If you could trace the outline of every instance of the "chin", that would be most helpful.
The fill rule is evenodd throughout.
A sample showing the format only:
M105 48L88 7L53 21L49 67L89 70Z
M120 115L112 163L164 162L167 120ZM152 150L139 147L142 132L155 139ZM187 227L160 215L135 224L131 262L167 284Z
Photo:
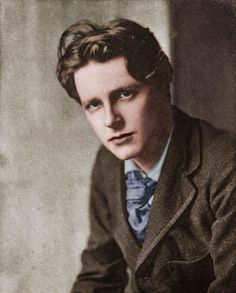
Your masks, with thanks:
M129 149L121 149L119 150L109 149L118 159L122 160L126 160L131 159L137 156L139 152L137 150L131 149L127 148Z

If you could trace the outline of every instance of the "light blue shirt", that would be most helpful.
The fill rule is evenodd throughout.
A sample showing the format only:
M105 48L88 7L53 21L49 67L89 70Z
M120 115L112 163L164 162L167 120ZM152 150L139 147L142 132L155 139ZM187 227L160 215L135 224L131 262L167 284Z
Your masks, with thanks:
M124 163L124 173L126 174L130 171L136 170L140 171L144 179L147 176L153 180L157 182L158 182L161 172L166 156L169 146L173 131L171 131L171 133L166 144L162 153L159 159L156 163L152 169L151 169L146 173L140 170L137 166L132 160L133 159L125 160ZM154 196L153 194L149 201L150 206L151 204Z

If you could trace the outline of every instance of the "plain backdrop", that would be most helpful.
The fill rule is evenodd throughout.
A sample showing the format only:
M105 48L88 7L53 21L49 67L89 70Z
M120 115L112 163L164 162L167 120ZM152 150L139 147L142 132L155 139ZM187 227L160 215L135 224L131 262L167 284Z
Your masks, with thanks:
M235 74L235 9L233 1L206 1L124 0L1 0L1 36L0 103L1 111L0 124L1 128L0 159L1 170L0 185L1 196L0 209L0 293L61 293L69 291L80 268L80 254L85 245L89 231L88 220L88 201L90 173L99 143L92 133L78 104L67 97L65 91L60 87L55 74L57 46L60 35L68 26L80 19L85 18L100 22L119 17L130 18L150 28L157 37L166 53L171 57L175 72L175 83L173 87L173 103L191 115L203 118L218 127L232 131L236 131Z

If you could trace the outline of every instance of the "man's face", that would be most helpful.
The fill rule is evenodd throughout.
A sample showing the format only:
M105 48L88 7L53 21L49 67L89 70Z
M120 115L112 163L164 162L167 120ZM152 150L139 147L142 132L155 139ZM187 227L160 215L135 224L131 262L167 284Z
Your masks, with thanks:
M158 143L158 139L162 136L165 125L165 117L166 109L169 105L165 97L161 96L160 93L151 86L136 80L128 73L125 64L125 59L121 56L102 63L94 61L92 61L75 72L74 77L76 88L81 99L82 107L90 123L96 134L106 148L110 150L115 156L122 160L131 159L138 162L149 155Z

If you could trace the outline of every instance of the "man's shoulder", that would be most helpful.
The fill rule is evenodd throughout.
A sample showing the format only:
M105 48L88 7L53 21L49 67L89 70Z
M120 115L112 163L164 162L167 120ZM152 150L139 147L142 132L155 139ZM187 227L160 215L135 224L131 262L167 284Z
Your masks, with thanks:
M95 180L98 182L106 182L106 184L115 180L116 177L119 176L123 167L123 161L122 161L117 158L106 148L103 145L99 147L94 164L93 171L93 180Z
M172 149L176 153L173 155L177 156L181 155L182 162L185 157L185 165L188 170L192 169L197 166L199 171L209 174L222 171L219 171L226 168L235 168L236 157L235 138L233 135L225 131L217 129L206 121L196 118L191 117L177 109L176 124L176 132L175 145ZM179 163L181 164L181 159Z
M181 116L182 122L183 120L182 125L185 124L191 124L190 128L193 134L195 130L198 134L199 142L201 150L209 151L213 152L215 150L216 152L227 151L231 151L235 150L236 142L236 135L232 133L230 133L224 130L219 129L215 127L208 122L204 120L197 118L192 117L184 113L179 110L177 110L179 116Z
M212 125L207 122L207 121L199 119L195 119L197 120L201 130L202 136L203 134L203 139L208 140L213 142L218 140L222 142L225 140L230 144L234 142L235 136L235 134L231 133L221 129L216 128Z
M95 161L98 165L103 164L101 165L106 165L108 164L109 166L113 164L117 164L122 161L120 160L111 152L103 145L101 145L98 150L97 152L96 161Z
M236 147L235 140L235 135L226 131L219 129L218 129L211 125L206 121L199 119L195 119L199 127L200 137L200 145L203 151L205 151L212 155L211 156L216 158L220 160L223 159L229 155L234 153L235 154Z
M200 178L204 178L204 180L211 181L211 184L215 186L225 178L234 177L235 172L236 168L236 157L235 136L232 134L223 130L218 129L211 125L207 122L203 120L194 118L190 118L192 125L192 131L198 134L198 139L197 143L193 144L197 149L192 148L191 155L189 159L191 162L196 155L199 159L198 171L194 174ZM233 184L233 180L231 180L231 184ZM195 134L195 141L197 136Z

